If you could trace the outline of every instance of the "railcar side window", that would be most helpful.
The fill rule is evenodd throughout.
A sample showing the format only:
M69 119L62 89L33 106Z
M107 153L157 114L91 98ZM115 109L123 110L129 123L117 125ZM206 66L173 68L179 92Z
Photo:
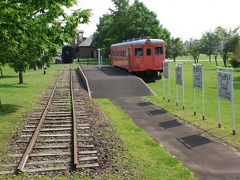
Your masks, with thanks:
M145 50L147 51L146 52L147 56L151 56L151 49L149 48Z
M158 55L162 55L163 53L163 48L161 47L155 47L155 54Z
M143 49L141 48L135 48L135 56L143 56Z

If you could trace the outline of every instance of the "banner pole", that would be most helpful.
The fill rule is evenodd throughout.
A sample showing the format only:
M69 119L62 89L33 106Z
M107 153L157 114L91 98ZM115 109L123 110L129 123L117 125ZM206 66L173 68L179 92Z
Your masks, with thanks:
M203 64L202 67L202 120L205 120L205 116L204 103L204 77Z
M195 86L194 89L194 116L196 116L196 95Z
M163 100L165 100L165 90L166 78L164 78L163 83Z
M183 68L183 64L181 65L182 69L182 107L184 111L185 108L184 104L185 106L185 104L184 100L185 102L184 95L184 75Z
M216 74L217 84L218 98L218 128L221 128L221 124L220 115L220 99L219 93L219 89L218 85L219 87L218 78L218 74L219 70L217 65L217 73Z
M96 49L98 50L98 68L101 69L100 60L101 62L100 57L101 59L100 54L100 49Z
M170 62L168 65L168 102L170 102Z
M231 83L232 92L231 96L232 102L232 134L235 135L236 133L235 124L235 120L234 105L234 94L233 79L233 68L231 68L231 81L232 85Z
M178 106L178 85L176 83L176 106Z

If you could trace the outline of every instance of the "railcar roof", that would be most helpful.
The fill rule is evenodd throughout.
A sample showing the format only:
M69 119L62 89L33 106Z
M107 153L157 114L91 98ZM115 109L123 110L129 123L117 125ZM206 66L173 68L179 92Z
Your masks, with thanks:
M151 43L154 43L159 44L164 43L164 40L160 39L142 39L140 40L136 40L125 42L114 44L111 45L111 47L115 47L127 45L144 44L146 44L147 41L151 41Z

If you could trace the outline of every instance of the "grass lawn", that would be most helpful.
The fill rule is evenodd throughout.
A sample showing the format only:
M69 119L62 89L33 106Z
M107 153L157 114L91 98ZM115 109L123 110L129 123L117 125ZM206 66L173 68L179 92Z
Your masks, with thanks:
M80 59L79 64L86 65L97 65L98 63L98 59L90 58L86 59ZM103 65L110 65L111 63L109 59L107 58L103 58ZM78 61L76 60L75 60L76 62Z
M216 75L215 62L210 63L208 62L199 62L204 65L205 97L205 111L206 119L204 122L202 119L202 96L200 90L196 90L197 104L197 116L193 116L193 93L192 66L192 62L184 62L184 72L185 94L185 110L182 110L182 89L179 85L179 106L175 106L176 100L176 95L175 74L174 63L171 63L170 68L171 78L171 84L170 93L171 91L170 103L163 99L163 80L159 80L152 83L147 83L150 87L158 96L146 97L146 99L163 108L182 119L183 119L201 128L206 135L211 134L215 136L220 140L231 144L240 150L240 111L238 111L240 104L240 69L235 69L234 76L234 85L235 107L235 124L237 132L235 136L232 135L231 120L231 102L225 100L221 100L221 116L222 128L218 128L218 103L217 92ZM168 94L168 88L166 92ZM222 65L222 63L218 65Z
M110 100L104 99L96 99L97 103L100 104L102 110L107 114L120 137L123 141L127 148L129 155L127 156L131 156L134 161L130 163L134 164L133 165L129 164L129 166L135 165L137 167L136 171L136 179L195 179L189 170L180 162L170 155L165 149L161 147L145 133L142 129L135 125L133 121L123 112L118 108L111 103Z
M188 55L189 56L178 56L176 59L176 61L184 61L182 60L187 61L192 61L193 63L193 57L192 57ZM200 62L201 60L205 61L209 61L209 57L208 56L204 54L200 54L199 58ZM222 61L222 58L219 54L218 59L218 61L221 65ZM214 56L212 54L211 58L211 62L215 62Z
M34 106L39 98L41 97L44 90L51 85L58 71L63 65L51 65L51 67L47 69L46 75L43 75L43 70L37 70L35 71L31 70L24 73L24 84L18 84L18 74L11 69L6 65L3 69L4 77L0 79L0 96L2 103L2 108L0 108L0 155L6 151L6 145L8 141L20 123L21 119L26 113L31 111Z

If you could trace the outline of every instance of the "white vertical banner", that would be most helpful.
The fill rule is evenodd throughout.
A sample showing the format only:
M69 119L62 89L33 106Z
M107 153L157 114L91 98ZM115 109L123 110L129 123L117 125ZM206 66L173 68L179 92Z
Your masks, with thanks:
M98 68L101 69L101 58L100 49L97 49L98 53Z
M203 65L199 64L193 64L193 79L194 95L194 115L196 115L196 89L201 89L202 91L202 119L205 120L204 103L204 80Z
M178 87L179 85L182 86L182 105L183 109L185 108L184 105L184 100L185 102L184 97L184 77L183 64L181 63L177 63L175 64L176 80L176 104L178 107Z
M168 79L168 102L170 102L170 65L168 61L164 61L163 64L163 74L164 80L163 84L164 83L163 87L164 89L163 88L164 95L163 99L165 99L166 95L166 79Z
M234 97L233 78L233 68L229 68L217 67L217 80L218 98L218 127L221 128L221 121L220 117L221 113L220 102L221 98L226 100L231 101L232 109L232 134L234 135L236 134L235 123L234 103Z

